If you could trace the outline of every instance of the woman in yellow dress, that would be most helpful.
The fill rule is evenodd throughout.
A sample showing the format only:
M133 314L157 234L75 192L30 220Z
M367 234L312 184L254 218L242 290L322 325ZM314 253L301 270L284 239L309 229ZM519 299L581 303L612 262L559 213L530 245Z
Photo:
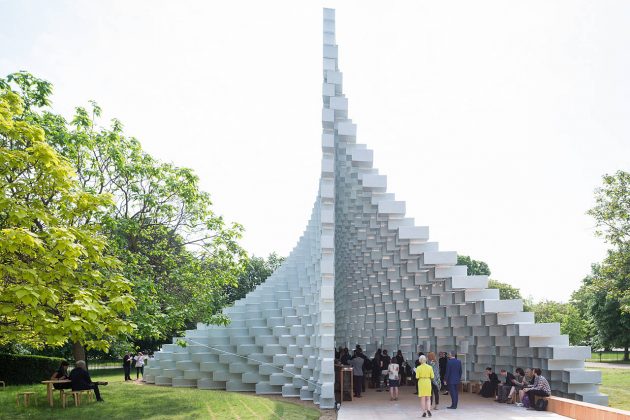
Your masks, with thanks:
M416 369L416 376L418 387L418 394L421 404L421 408L423 412L422 417L432 416L430 409L430 399L432 391L431 381L434 377L433 368L426 363L426 356L422 355L419 359L420 364Z

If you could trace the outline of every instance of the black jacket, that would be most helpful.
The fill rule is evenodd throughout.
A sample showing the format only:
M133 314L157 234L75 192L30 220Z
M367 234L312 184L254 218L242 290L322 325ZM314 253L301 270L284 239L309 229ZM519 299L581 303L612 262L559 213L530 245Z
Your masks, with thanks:
M69 377L71 381L72 389L73 391L78 390L86 390L92 388L92 381L90 376L88 372L81 368L75 367L70 373Z

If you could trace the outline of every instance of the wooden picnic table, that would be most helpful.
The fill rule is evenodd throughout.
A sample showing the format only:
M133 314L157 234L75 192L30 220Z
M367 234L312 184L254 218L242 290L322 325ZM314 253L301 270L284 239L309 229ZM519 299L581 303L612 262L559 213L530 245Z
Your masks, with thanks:
M71 383L71 380L67 379L57 379L53 380L46 380L41 382L42 384L46 384L47 386L47 398L51 407L55 406L54 405L53 398L54 389L52 385L57 384Z

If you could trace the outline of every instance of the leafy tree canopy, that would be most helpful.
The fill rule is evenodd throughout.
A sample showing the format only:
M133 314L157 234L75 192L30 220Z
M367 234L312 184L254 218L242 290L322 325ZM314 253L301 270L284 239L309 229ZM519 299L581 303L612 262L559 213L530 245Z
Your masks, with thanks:
M267 258L255 257L250 258L244 270L238 277L238 282L236 286L228 286L227 291L227 300L230 303L243 298L251 291L261 284L281 265L285 258L279 256L275 253L271 253Z
M561 333L569 336L569 341L571 345L589 345L591 342L591 337L592 325L589 320L583 317L576 305L572 303L564 303L547 300L533 304L532 310L535 312L535 321L542 323L561 323Z
M602 263L593 265L591 275L584 279L583 286L580 290L580 295L574 297L580 297L583 305L587 307L591 318L596 327L597 341L601 346L607 348L620 347L625 349L625 361L630 358L628 352L630 345L630 312L628 308L628 290L630 290L630 253L618 251L609 251L607 257Z
M106 194L93 194L80 188L72 167L47 143L44 131L36 122L23 120L23 103L19 96L7 89L7 81L2 81L0 87L0 345L17 342L40 348L46 344L58 346L68 342L81 342L90 347L107 350L110 338L133 331L133 324L123 318L134 306L129 284L120 273L120 263L112 254L96 220L111 208L113 198Z
M489 268L487 263L479 260L475 260L468 256L462 255L458 255L457 264L460 265L466 265L468 268L468 275L491 275L491 272Z
M123 275L132 283L132 293L136 299L136 306L129 318L137 325L136 340L166 340L184 329L194 326L196 322L219 323L229 322L219 311L227 302L226 286L235 285L247 261L247 255L238 243L243 229L239 224L227 224L222 217L213 212L210 196L199 189L199 180L192 170L159 161L144 151L139 141L124 134L121 122L113 119L108 128L97 125L102 109L92 100L89 107L78 107L71 122L43 107L50 102L48 98L52 89L48 83L27 73L7 77L2 83L13 88L31 105L24 118L43 127L51 145L71 163L83 192L93 194L107 194L115 204L92 218L102 225L112 249L122 264Z
M628 253L630 245L630 172L619 171L612 175L603 175L603 185L595 190L595 206L587 212L595 219L598 228L596 234L603 237L609 243L617 248L623 249Z

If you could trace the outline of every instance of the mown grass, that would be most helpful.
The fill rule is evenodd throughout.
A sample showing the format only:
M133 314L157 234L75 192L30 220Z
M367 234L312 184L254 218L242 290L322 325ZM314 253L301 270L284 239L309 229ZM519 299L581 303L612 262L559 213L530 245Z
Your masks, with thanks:
M224 419L317 419L321 416L319 410L287 402L276 401L251 395L238 393L141 385L123 381L122 369L100 370L90 374L94 380L108 381L109 385L99 387L105 403L85 402L79 407L75 407L73 403L65 409L61 407L58 391L55 395L55 406L50 408L46 399L46 385L8 386L4 391L0 391L0 419L87 419L91 420L102 419ZM21 391L35 391L38 395L36 405L16 407L16 393Z
M607 368L601 369L602 373L602 384L600 387L600 392L609 395L609 405L612 407L625 410L630 410L630 369L622 369Z
M630 364L630 361L624 361L623 359L624 355L623 351L617 351L613 352L591 352L591 358L586 360L589 362L614 363Z

